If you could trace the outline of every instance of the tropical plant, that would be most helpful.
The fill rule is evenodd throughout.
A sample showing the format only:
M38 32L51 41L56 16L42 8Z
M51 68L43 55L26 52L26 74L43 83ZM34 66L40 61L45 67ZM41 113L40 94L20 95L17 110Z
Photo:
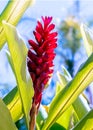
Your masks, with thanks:
M68 71L62 66L62 74L57 71L58 79L55 84L56 88L56 93L54 98L48 106L41 105L42 92L46 87L49 80L53 73L53 60L55 56L54 49L57 45L56 46L57 38L56 40L57 32L52 32L54 28L54 24L51 24L52 17L42 17L43 23L38 21L34 34L36 41L30 40L29 39L30 49L27 48L22 38L15 27L7 21L3 21L3 16L2 19L2 28L4 29L3 33L0 33L0 37L2 37L0 42L1 48L4 44L5 38L9 49L7 53L7 57L11 67L16 79L17 86L2 99L0 99L0 130L15 130L19 128L15 125L18 120L24 118L24 124L26 125L25 129L30 130L36 129L39 130L68 130L72 129L73 130L86 130L93 129L93 124L92 126L93 118L93 111L90 107L86 99L82 93L85 88L93 81L93 40L91 34L93 33L86 26L82 25L81 28L82 37L84 38L85 47L89 57L85 63L80 67L76 75L72 78ZM4 36L4 40L2 40L3 38Z

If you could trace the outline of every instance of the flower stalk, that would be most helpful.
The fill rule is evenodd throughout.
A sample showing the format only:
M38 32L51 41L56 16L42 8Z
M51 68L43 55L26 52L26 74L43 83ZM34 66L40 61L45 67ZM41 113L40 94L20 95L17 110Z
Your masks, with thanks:
M34 90L34 94L32 108L30 114L31 119L30 124L30 130L31 130L35 129L34 128L33 124L35 123L35 118L38 112L38 111L42 97L42 91L44 90L45 86L49 80L51 76L53 73L53 60L55 57L54 49L57 47L57 32L53 32L53 30L55 27L55 25L51 23L52 19L52 17L42 17L42 20L43 22L38 21L36 26L35 31L33 31L34 36L35 38L35 42L34 40L30 40L28 41L30 46L30 48L28 52L28 56L27 61L28 69L30 73L33 83ZM32 128L33 126L33 129Z

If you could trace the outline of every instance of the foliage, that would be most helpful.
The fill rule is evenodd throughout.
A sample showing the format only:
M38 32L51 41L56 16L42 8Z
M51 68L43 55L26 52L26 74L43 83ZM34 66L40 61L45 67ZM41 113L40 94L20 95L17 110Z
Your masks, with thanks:
M29 126L29 116L31 104L32 96L33 98L33 93L32 82L29 74L27 68L26 63L27 49L22 39L18 35L17 30L16 32L16 28L9 24L4 21L3 22L4 27L6 35L6 36L8 43L8 45L11 57L12 68L13 68L16 79L17 85L19 90L19 94L21 99L22 107L23 112L26 120L27 126ZM10 30L10 33L7 32ZM13 43L13 44L10 43L14 42Z
M13 1L9 0L6 8L5 8L0 16L0 47L1 49L6 41L6 38L4 34L4 29L2 24L2 20L5 20L10 23L14 25L18 25L17 24L22 16L24 12L27 8L32 2L32 0L30 1L17 0Z
M60 45L58 46L61 46L61 50L62 51L58 50L58 54L60 54L61 58L64 59L64 64L68 70L72 77L73 75L74 77L74 70L75 56L81 46L81 39L80 28L80 24L79 20L74 17L68 16L70 17L68 17L60 23L59 30L59 37L60 35L59 42ZM69 51L68 52L68 53L65 52Z
M72 129L75 130L84 130L93 129L92 123L93 121L93 111L89 106L88 102L82 94L83 90L92 82L93 82L93 39L91 34L90 36L90 31L86 26L82 25L81 28L81 33L84 40L85 47L89 57L88 58L85 63L81 66L74 78L72 78L68 71L63 67L62 68L63 73L62 74L58 72L57 71L58 79L56 82L56 93L52 102L47 106L40 105L40 109L37 115L36 122L36 128L34 129L41 130L57 130L55 129L62 130ZM2 14L2 28L4 29L3 33L1 32L0 34L1 40L0 42L1 48L6 38L9 50L7 54L7 57L14 74L16 79L17 85L14 89L3 98L3 102L0 98L0 129L5 130L16 130L17 128L15 125L18 120L23 119L24 119L24 122L27 127L27 129L29 129L29 125L30 119L29 115L32 105L32 100L33 94L34 94L32 81L29 75L26 62L27 52L28 50L23 40L16 29L17 28L12 25L12 21L9 24L6 18L7 22L3 21L4 17L8 15L6 12L5 15ZM71 25L75 26L74 25L73 22ZM10 6L9 8L9 13L10 11ZM67 30L66 34L69 31ZM11 7L13 7L14 8L12 4ZM78 45L78 41L77 39L77 43ZM71 45L73 48L73 43L72 45ZM79 48L79 44L78 47L76 48ZM75 49L74 52L76 51ZM12 19L12 15L11 18Z
M13 130L17 130L17 129L12 119L9 111L3 101L0 99L0 116L1 114L0 119L0 129L5 130L11 130L9 129Z

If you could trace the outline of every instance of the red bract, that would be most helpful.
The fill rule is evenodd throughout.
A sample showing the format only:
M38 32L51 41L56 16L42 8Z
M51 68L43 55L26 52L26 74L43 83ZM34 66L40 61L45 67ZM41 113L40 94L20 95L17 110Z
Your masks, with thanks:
M39 20L37 23L37 25L35 31L33 31L33 33L35 37L36 41L30 40L29 41L30 48L28 52L28 56L27 61L28 68L33 82L34 91L35 91L34 95L33 100L34 103L39 106L41 101L42 95L42 91L43 91L45 86L49 80L49 77L50 79L52 72L53 74L53 60L55 56L54 50L57 46L57 40L56 35L57 37L57 32L53 32L53 30L55 27L54 23L53 25L52 23L51 25L52 17L42 17L43 22L42 24Z

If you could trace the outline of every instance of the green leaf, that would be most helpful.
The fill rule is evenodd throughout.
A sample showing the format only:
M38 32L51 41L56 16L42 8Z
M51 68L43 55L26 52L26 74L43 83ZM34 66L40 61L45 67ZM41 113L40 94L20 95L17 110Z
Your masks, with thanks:
M42 130L49 129L52 125L57 119L60 115L60 114L64 113L67 109L75 100L79 95L93 80L93 53L85 63L81 69L79 71L71 82L61 91L60 92L53 101L52 106L51 104L50 109L48 117L45 124L44 125L42 129Z
M6 55L9 63L14 74L15 74L14 67L12 61L11 55L10 55L9 51L6 50Z
M93 110L92 110L83 118L82 119L72 130L92 130L93 128Z
M63 73L65 77L68 82L72 80L72 78L70 74L64 66L61 66L62 70Z
M77 123L78 119L80 119L90 110L88 104L87 105L86 101L82 95L80 95L74 102L70 107L71 108L69 108L58 118L56 122L62 126L66 129L70 128L72 123L71 118L74 118L73 120L75 124ZM57 83L56 91L56 95L57 95L59 91L60 92L67 84L72 79L69 73L66 69L66 68L62 66L62 72L63 72L62 74L58 72L57 73L58 78L60 82L60 83L61 84ZM77 109L78 105L80 109ZM55 99L56 97L56 96L54 97ZM52 103L51 104L52 106ZM75 119L75 122L74 120Z
M72 118L74 111L73 107L71 106L57 119L56 123L61 124L59 125L65 128L65 130L70 129L70 125L72 125L70 123L72 122Z
M59 80L60 83L58 83L58 86L61 91L67 84L68 83L72 80L72 78L69 73L64 66L61 66L62 70L62 74L58 72L57 71L57 76ZM58 88L57 87L57 89L58 89Z
M58 93L63 89L63 85L62 87L61 84L57 81L56 85L56 89L54 99Z
M59 124L57 123L56 123L48 130L67 130Z
M82 118L90 109L85 99L82 95L80 95L66 111L58 118L56 122L66 129L70 128L72 123L71 118L74 118L73 121L74 124L76 124L78 120ZM66 69L66 68L62 66L62 72L63 72L62 74L58 72L57 73L58 78L60 82L61 83L57 82L56 93L55 97L53 98L56 98L56 95L68 84L71 79L72 81L72 79L69 73ZM77 109L78 107L79 105L79 109ZM52 106L52 103L51 104Z
M60 128L64 130L69 129L67 128L71 128L70 127L71 118L74 112L74 110L72 106L70 106L62 115L61 114L59 118L58 116L58 120L57 118L56 123L54 123L52 127L49 129L53 130L51 129L58 129L56 128L58 124L60 126L62 126ZM69 82L67 78L66 79L67 76L68 78L67 74L65 74L64 73L64 75L58 72L57 73L58 78L60 82L61 83L57 82L56 88L56 92L54 97L55 99L58 94L67 84ZM62 67L62 72L63 70L64 72L63 68L64 69L66 70L66 69ZM50 105L51 107L52 103L52 101ZM66 75L66 76L65 78L65 76Z
M88 55L89 57L93 51L93 34L92 30L89 29L86 25L82 24L81 27L81 33L84 41L84 45L87 53Z
M29 128L29 113L31 108L32 98L34 93L32 85L32 81L28 71L26 63L27 51L28 51L22 39L19 35L15 27L10 24L5 22L4 20L3 23L4 27L6 35L6 36L8 43L9 50L11 55L12 62L14 69L16 79L18 88L19 90L19 92L22 104L23 109L23 113L24 113L27 125Z
M15 122L19 120L23 115L22 109L22 105L20 97L18 90L18 87L14 87L16 88L12 88L14 89L12 90L5 96L3 100L7 106L10 111L12 118L14 121ZM6 56L7 54L8 61L11 67L14 74L15 76L16 74L15 73L14 66L13 65L11 56L8 50L6 50Z
M11 114L13 121L16 122L21 116L22 118L23 113L22 112L22 105L18 90L18 88L16 87L8 93L3 99L4 103L6 104Z
M80 120L84 115L90 111L90 108L87 102L83 96L81 95L78 97L77 98L73 103L74 104L72 104L74 109L77 114L77 115ZM78 107L79 105L79 109L77 109Z
M12 118L14 121L15 122L19 120L23 115L22 109L22 105L20 97L18 90L18 87L16 87L12 89L3 99L3 100L7 106L10 111ZM10 55L9 51L6 50L6 56L7 54L8 62L9 62L11 67L14 74L15 75L16 75L14 69L14 67L12 61L11 55Z
M9 111L6 106L0 98L0 130L17 130L17 129L15 125L12 120L11 115Z
M41 130L42 127L44 123L47 116L48 116L46 111L44 107L41 105L40 106L39 111L37 116L36 119L36 124L37 130Z
M25 11L28 7L33 1L34 0L12 0L14 1L10 0L9 1L7 5L4 10L0 16L0 50L2 48L6 40L6 38L4 34L4 29L2 25L2 20L5 20L10 23L14 25L18 25L17 24Z
M77 114L78 118L81 119L90 109L86 100L85 100L85 98L81 95L79 97L77 97L77 99L73 103L72 105L74 109ZM61 78L59 80L61 80L61 81L63 84L62 85L64 88L66 84L69 83L69 81L71 81L72 79L68 71L66 70L66 68L62 66L62 71L64 75L60 74L61 75ZM77 108L79 106L80 109L77 109ZM65 80L64 80L65 77ZM81 68L81 67L80 67ZM58 76L59 77L59 76ZM65 82L64 82L65 81Z
M59 73L58 71L57 74L57 75L61 85L61 88L64 88L68 81L67 80L64 75Z
M62 127L62 129L67 130L69 128L70 128L72 122L71 118L72 120L73 113L78 122L78 118L72 106L72 104L65 112L58 117L56 121L53 125L54 126L51 126L50 130L51 128L51 130L55 128L56 130L56 125L54 124L56 124ZM68 81L66 80L64 76L59 73L59 72L56 73L59 75L60 74L60 77L59 76L57 77L62 78L60 79L62 83L62 80L64 82L64 78L66 82L65 83L59 84L59 82L57 82L56 91L56 95L55 93L54 99L54 101L56 97L60 91L64 88ZM51 107L52 103L52 101L50 105ZM64 86L61 86L62 85Z

